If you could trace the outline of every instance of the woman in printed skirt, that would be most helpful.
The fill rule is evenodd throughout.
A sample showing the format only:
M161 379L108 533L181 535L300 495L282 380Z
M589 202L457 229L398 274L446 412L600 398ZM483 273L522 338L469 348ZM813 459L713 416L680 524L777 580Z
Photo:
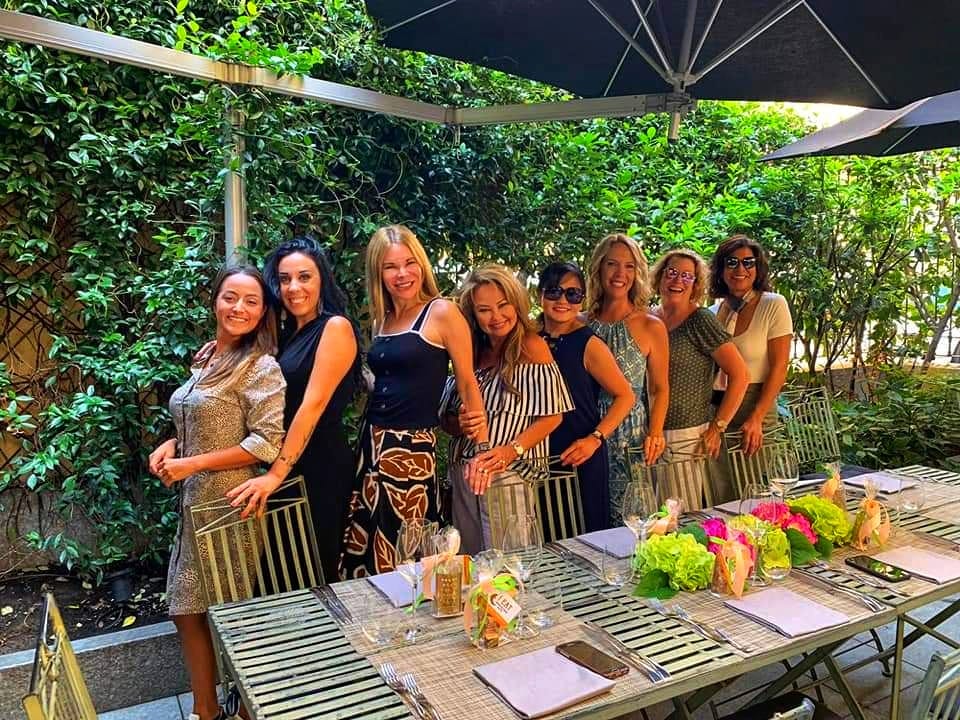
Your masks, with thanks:
M532 485L545 468L547 455L547 436L560 425L562 413L573 410L573 404L564 381L545 341L539 336L532 320L527 293L509 269L499 265L487 265L471 272L460 289L459 304L470 324L476 373L486 415L489 443L476 444L470 437L455 379L448 381L441 408L444 429L453 436L448 457L448 472L453 488L453 521L461 535L463 552L473 554L489 546L498 539L492 538L486 504L482 497L492 482Z
M605 443L632 410L636 401L635 394L608 347L580 318L586 285L583 273L576 264L564 262L552 262L544 268L539 277L540 304L543 309L541 335L547 343L571 394L575 408L564 414L561 424L549 437L549 455L560 457L560 462L577 468L586 532L607 528L609 512L608 459ZM602 415L599 405L602 391L614 400Z
M389 571L395 567L395 542L403 519L425 518L435 522L441 519L435 457L437 413L451 361L456 385L466 402L464 421L469 438L486 441L486 424L479 390L473 371L470 328L457 306L441 298L428 258L418 238L406 226L392 225L375 231L366 252L366 284L373 325L373 340L366 359L376 379L361 431L360 455L346 534L341 576L350 578Z
M216 690L216 662L206 618L207 601L202 588L211 581L204 576L191 515L191 507L217 499L257 474L256 465L275 460L283 437L282 421L285 382L273 354L276 349L276 322L267 302L267 290L260 272L250 266L222 270L213 284L212 307L216 320L216 342L191 369L191 377L171 396L170 407L177 435L163 443L149 456L149 470L169 487L179 483L181 519L168 570L166 597L179 635L193 693L194 716L199 720L226 719L224 711L219 707ZM245 547L232 550L233 577L254 576L257 539L245 534L240 540ZM246 558L248 567L240 568L241 557Z

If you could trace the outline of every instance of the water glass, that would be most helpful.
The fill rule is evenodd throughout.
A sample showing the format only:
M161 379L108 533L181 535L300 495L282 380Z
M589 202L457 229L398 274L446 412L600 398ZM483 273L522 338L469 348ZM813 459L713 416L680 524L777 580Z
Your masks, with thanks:
M431 538L436 531L436 524L420 518L402 520L395 547L396 555L395 568L402 578L411 585L411 608L412 616L409 622L403 628L404 639L414 644L426 629L418 623L417 612L418 599L423 573L422 558L431 552L429 547Z
M658 509L655 493L652 486L639 481L635 481L628 484L625 488L621 504L621 512L624 524L634 533L638 543L644 542L650 525L650 518Z
M607 585L618 588L622 587L627 582L628 576L628 572L622 560L618 558L608 550L608 546L604 546L602 553L600 566L602 579Z
M364 636L372 643L378 646L386 646L392 641L396 628L396 624L390 617L389 611L384 602L377 594L368 592L364 597L362 606L360 610L360 629Z
M503 553L503 562L505 567L518 578L520 585L518 600L522 610L515 632L519 637L533 637L540 634L526 609L527 601L526 587L542 558L543 549L540 534L539 520L535 517L511 515L507 517L503 530L497 544Z
M899 506L903 511L912 512L916 512L923 509L926 503L926 484L922 481L917 481L917 484L911 487L903 487L905 478L901 475L897 475L900 479L900 488L898 492Z
M776 453L768 459L767 468L767 474L770 486L774 499L782 503L786 501L786 494L799 483L799 465L796 454L791 450L784 450Z

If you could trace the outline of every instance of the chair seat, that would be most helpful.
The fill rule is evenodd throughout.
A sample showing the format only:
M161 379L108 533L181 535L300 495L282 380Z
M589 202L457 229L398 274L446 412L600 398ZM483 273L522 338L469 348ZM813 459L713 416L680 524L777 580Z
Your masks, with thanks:
M799 707L806 696L799 692L791 692L761 703L739 710L732 714L723 717L722 720L771 720L777 712L782 713ZM814 720L842 720L842 716L824 706L808 698L813 702L815 707Z

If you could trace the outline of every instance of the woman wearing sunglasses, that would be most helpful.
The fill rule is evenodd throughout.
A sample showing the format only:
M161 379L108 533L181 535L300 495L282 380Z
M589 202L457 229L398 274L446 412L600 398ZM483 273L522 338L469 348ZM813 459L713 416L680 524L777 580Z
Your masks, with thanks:
M732 340L746 363L748 384L742 404L730 423L730 430L742 430L744 451L750 456L762 447L764 428L777 423L775 401L786 379L793 328L790 310L784 297L773 292L769 282L769 266L763 249L756 241L745 235L733 235L717 248L711 263L712 279L710 293L718 302L713 308L721 325L732 335ZM721 373L717 379L716 390L729 393L729 380Z
M559 456L562 464L577 466L586 531L600 530L608 526L609 500L608 476L609 466L605 441L631 412L636 400L636 396L609 348L579 318L585 296L585 279L579 267L573 263L553 262L544 268L539 277L540 304L543 309L541 334L547 343L571 394L575 408L564 414L560 425L549 437L549 455ZM602 415L599 404L602 389L613 400Z
M651 274L661 303L654 311L665 323L669 333L670 358L669 363L670 400L664 427L668 445L676 452L680 448L687 448L699 438L701 450L711 457L718 458L723 433L739 407L746 387L746 367L736 347L713 313L701 306L708 286L708 273L705 261L693 251L679 249L668 252L657 261ZM665 492L681 496L689 509L699 508L707 501L716 502L728 500L732 495L731 488L714 486L707 493L705 477L676 478L677 487L671 487ZM715 414L711 404L713 380L718 366L729 378L728 390Z

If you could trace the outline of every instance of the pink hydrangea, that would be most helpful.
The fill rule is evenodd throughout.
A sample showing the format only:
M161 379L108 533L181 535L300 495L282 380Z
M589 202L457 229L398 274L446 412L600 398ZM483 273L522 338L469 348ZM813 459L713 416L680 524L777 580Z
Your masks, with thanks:
M710 518L702 522L702 527L708 538L708 550L716 555L720 550L719 544L710 541L711 537L727 540L728 532L727 527L724 521L719 518Z
M799 513L791 514L787 523L783 528L784 530L788 528L794 528L803 534L811 544L817 544L818 538L813 530L809 519Z
M777 527L783 527L783 523L787 521L791 515L789 508L786 504L775 502L759 503L751 512L754 516Z

